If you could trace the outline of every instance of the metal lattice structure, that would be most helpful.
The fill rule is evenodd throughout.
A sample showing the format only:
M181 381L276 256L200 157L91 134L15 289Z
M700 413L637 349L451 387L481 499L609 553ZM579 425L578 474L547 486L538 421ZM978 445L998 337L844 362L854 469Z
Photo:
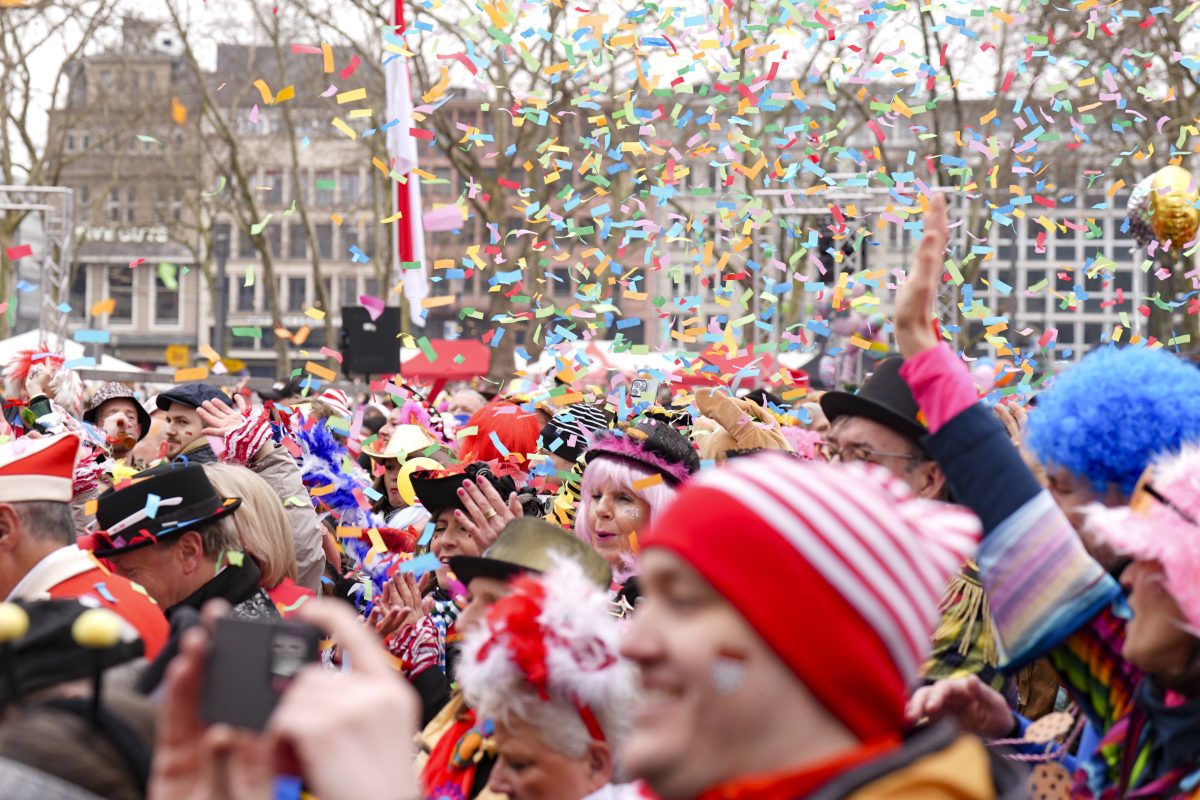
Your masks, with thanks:
M71 254L74 232L74 205L73 190L62 187L0 185L0 211L25 212L39 216L45 244L35 256L40 262L41 307L39 317L39 328L58 341L46 341L46 347L62 349L67 333L68 311L66 311L71 275Z

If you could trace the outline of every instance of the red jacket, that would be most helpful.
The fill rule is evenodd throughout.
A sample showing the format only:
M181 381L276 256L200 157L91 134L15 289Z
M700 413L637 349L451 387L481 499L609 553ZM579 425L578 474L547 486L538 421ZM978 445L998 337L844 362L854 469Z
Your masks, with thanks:
M138 632L144 643L146 658L153 659L164 648L169 635L169 625L161 609L141 587L103 567L91 554L73 545L54 552L31 570L14 591L14 598L33 601L45 599L81 599L86 605L108 608L127 621Z

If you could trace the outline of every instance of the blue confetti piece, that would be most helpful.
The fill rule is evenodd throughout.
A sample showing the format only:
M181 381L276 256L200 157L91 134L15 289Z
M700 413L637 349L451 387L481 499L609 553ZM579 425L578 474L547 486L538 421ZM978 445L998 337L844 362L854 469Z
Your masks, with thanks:
M118 602L108 589L105 582L100 582L93 585L96 593L100 594L103 599L110 603L116 604Z
M426 573L434 571L441 567L441 561L432 553L427 553L408 561L402 562L399 568L399 572L404 573L410 573L419 578Z

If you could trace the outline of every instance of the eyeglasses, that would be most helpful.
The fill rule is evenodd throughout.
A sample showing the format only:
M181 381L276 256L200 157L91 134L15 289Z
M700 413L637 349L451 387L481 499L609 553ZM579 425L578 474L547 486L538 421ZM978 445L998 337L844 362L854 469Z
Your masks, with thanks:
M1152 468L1148 467L1141 477L1130 498L1129 507L1136 512L1145 511L1149 504L1149 500L1152 499L1172 510L1183 519L1194 526L1200 527L1196 517L1172 501L1156 489L1150 481L1152 474Z
M860 445L843 447L833 442L822 442L819 447L820 455L827 461L839 460L844 463L859 461L878 464L885 458L894 458L909 461L922 461L926 459L925 454L895 453L872 450Z

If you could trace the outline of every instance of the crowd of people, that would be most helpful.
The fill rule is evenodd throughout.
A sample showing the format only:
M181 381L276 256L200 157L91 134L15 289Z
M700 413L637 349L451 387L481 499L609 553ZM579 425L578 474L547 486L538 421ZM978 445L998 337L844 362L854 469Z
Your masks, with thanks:
M949 223L939 194L894 313L896 356L881 360L857 390L816 392L786 376L741 398L722 385L642 398L625 382L550 380L521 394L411 385L399 374L358 395L299 376L270 394L195 382L145 396L122 384L85 385L54 352L26 353L9 365L0 455L0 798L422 798L783 800L793 798L1200 797L1200 369L1163 349L1103 347L1034 393L1019 361L982 384L931 322Z

